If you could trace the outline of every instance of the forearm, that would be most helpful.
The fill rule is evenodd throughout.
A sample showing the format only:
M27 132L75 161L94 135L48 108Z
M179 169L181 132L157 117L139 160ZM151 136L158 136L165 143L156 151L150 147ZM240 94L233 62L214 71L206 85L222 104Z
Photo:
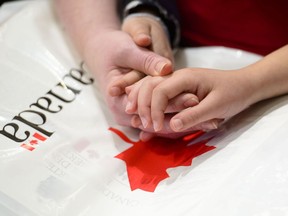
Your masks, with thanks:
M120 29L120 23L119 18L117 12L117 0L68 0L54 0L56 12L60 20L79 52L83 55L86 45L87 41L96 36L101 32L113 29Z
M255 102L274 97L288 93L288 45L287 45L268 55L258 62L246 68L246 72L247 80L252 78L255 93L252 98L253 102Z

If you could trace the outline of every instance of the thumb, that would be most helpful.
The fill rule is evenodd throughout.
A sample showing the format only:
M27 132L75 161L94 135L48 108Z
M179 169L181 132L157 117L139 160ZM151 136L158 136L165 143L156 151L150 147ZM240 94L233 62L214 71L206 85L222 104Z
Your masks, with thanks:
M210 101L206 99L205 101L205 99L199 103L200 104L193 107L190 107L180 112L173 117L170 122L170 127L171 127L173 131L179 132L195 126L201 124L199 125L204 124L205 126L205 122L207 122L212 123L216 129L218 124L219 123L213 122L213 119L222 119L225 117L221 116L220 111L217 107L217 105L216 101Z
M126 67L129 68L140 71L146 74L147 75L155 76L159 76L166 75L171 73L173 68L172 62L170 60L144 48L138 47L133 51L135 52L129 52L129 56L126 56L127 61L126 63Z

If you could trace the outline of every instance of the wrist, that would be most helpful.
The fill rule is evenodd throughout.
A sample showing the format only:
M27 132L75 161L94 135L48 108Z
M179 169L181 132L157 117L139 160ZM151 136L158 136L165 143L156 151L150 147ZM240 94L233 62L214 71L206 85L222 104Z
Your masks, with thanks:
M248 89L250 93L247 97L248 104L251 105L274 96L273 90L275 87L275 83L269 78L264 74L270 73L268 69L266 68L262 68L261 64L260 62L260 66L258 62L257 63L250 65L245 68L241 69L241 71L242 75L245 80L245 85L244 86Z
M257 76L254 76L253 71L254 70L249 67L245 67L245 68L238 69L231 73L235 73L232 79L231 82L234 81L235 91L235 93L239 96L237 100L241 100L241 106L245 107L246 108L256 103L261 100L262 100L262 96L259 91L261 87L261 85L259 81Z

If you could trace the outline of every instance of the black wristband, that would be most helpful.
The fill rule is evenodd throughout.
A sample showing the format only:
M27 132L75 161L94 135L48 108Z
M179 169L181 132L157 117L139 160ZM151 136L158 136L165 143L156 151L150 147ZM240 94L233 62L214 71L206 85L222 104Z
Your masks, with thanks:
M124 18L129 15L134 13L143 12L143 10L147 10L153 14L154 15L160 18L161 20L165 25L169 34L169 38L170 44L172 48L176 48L178 46L180 37L180 30L179 23L175 16L173 14L169 14L167 10L155 0L133 0L126 4L122 14L122 18Z

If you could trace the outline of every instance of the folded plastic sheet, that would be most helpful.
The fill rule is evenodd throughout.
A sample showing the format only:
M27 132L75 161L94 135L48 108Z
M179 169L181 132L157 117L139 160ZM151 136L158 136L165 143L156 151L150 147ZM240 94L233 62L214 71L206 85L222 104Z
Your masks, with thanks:
M288 97L281 97L259 103L231 119L217 130L205 133L198 132L177 140L171 140L158 138L146 143L140 142L137 136L139 131L125 127L121 127L114 123L94 80L70 45L54 15L51 1L38 0L5 4L0 11L1 24L0 29L0 99L0 216L43 216L148 215L182 216L187 215L208 216L212 215L231 216L281 216L288 215L288 138L287 134L288 122ZM221 47L207 47L180 50L177 56L177 67L203 67L227 69L239 68L256 61L262 57L247 52Z

